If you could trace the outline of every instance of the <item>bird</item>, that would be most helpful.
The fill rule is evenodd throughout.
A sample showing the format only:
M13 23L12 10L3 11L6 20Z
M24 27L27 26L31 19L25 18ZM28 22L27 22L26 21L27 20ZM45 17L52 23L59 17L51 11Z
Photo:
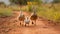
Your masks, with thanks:
M23 25L24 24L25 16L21 10L20 12L19 18L20 24L21 25ZM23 23L22 24L22 22L23 22Z
M28 16L27 16L24 21L25 21L25 26L29 25L27 26L29 26L30 20Z
M33 25L34 23L35 22L35 25L36 25L36 20L37 20L38 16L37 16L36 9L35 7L33 7L34 8L32 13L30 17L31 20ZM33 21L35 21L33 22Z
M32 22L33 25L35 21L35 25L36 25L36 21L38 17L35 11L34 11L30 18ZM34 22L33 23L33 21L34 21Z

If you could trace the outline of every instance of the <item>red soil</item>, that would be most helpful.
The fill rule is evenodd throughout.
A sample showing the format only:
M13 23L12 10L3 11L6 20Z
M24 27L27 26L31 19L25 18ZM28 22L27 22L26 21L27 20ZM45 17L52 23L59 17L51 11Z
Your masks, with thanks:
M26 27L24 26L20 26L19 21L17 18L18 18L19 14L20 13L16 11L12 13L14 14L10 17L4 18L0 18L0 34L60 34L60 25L56 25L55 27L55 25L53 26L49 25L48 22L41 18L38 18L36 24L36 26L31 24L30 22L30 25ZM30 13L28 12L23 12L25 16L30 16ZM16 22L16 20L17 20L17 21ZM46 24L47 24L47 25L46 26Z

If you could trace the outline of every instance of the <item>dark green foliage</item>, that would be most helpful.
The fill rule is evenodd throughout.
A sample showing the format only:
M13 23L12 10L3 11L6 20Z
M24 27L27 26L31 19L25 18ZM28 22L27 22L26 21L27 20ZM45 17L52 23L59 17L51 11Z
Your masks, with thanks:
M60 3L60 0L54 0L53 3Z
M26 5L27 4L27 0L10 0L12 3L22 5Z
M12 4L13 3L21 5L27 5L27 2L38 2L36 3L41 4L41 0L10 0Z

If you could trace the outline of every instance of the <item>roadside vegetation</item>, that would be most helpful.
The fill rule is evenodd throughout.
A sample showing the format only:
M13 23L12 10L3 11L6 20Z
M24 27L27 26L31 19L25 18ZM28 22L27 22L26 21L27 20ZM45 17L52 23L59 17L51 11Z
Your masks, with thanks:
M6 8L3 7L4 8L0 7L0 16L11 16L12 15L12 13L14 10L17 10L17 11L23 10L24 11L32 12L33 11L32 6L37 6L36 12L37 11L38 16L40 16L45 18L49 20L56 21L56 22L60 22L60 3L57 3L58 1L57 2L55 1L56 3L53 4L53 7L51 6L51 4L42 4L42 2L41 1L37 1L36 0L33 2L30 1L28 2L26 1L27 3L25 3L25 6L23 2L22 4L14 5L13 6L10 6ZM16 1L11 1L13 3L14 2L16 3ZM20 6L20 5L22 5ZM20 2L21 3L21 2ZM37 2L37 3L36 3ZM27 5L26 5L27 4ZM3 6L3 5L2 5ZM22 7L21 7L22 6Z
M11 16L12 14L12 10L8 8L4 8L0 7L0 17Z

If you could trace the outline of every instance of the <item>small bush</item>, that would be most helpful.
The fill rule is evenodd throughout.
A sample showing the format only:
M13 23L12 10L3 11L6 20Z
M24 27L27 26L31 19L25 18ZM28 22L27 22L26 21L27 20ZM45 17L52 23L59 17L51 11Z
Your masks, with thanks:
M31 12L33 11L32 5L29 5L28 7L28 11Z

